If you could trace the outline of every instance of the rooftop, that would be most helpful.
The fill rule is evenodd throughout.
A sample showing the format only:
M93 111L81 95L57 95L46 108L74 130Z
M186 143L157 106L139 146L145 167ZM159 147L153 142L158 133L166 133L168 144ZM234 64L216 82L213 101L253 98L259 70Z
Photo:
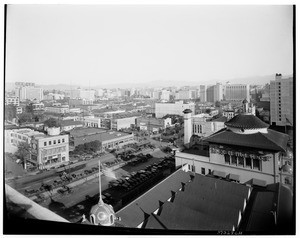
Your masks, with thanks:
M104 133L106 132L106 130L97 128L75 128L70 131L70 134L75 137L80 137L90 135Z
M287 147L287 144L289 136L285 134L269 129L267 129L267 133L263 133L259 132L254 134L237 134L226 128L224 128L208 137L203 140L207 142L222 144L247 147L276 151L285 151Z
M252 115L245 115L239 114L234 117L224 124L227 126L236 128L251 129L267 128L270 126L259 119L259 118L251 114Z
M80 125L84 125L83 124L81 121L67 120L62 120L61 122L60 120L60 125L63 126Z
M178 170L166 179L121 210L116 214L121 218L121 222L124 226L131 227L136 227L142 223L146 229L158 229L203 230L232 230L233 226L237 226L240 211L244 208L244 200L247 199L250 193L250 188L244 185L239 184L204 176L196 174L194 176L189 172Z

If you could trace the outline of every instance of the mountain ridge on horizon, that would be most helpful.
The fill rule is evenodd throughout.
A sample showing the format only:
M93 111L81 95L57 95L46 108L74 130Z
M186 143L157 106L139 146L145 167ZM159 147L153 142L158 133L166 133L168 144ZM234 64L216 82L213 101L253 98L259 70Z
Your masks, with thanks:
M177 87L188 86L209 85L213 85L217 83L221 83L225 84L227 82L234 84L241 84L260 85L264 85L271 82L269 81L275 79L275 75L266 75L262 76L254 76L239 78L228 79L218 80L218 79L199 82L195 81L161 80L155 80L147 82L142 82L116 83L99 85L87 87L82 85L77 84L71 85L61 83L59 84L47 84L49 85L41 84L35 84L41 87L46 90L64 90L80 88L86 89L90 88L94 89L107 88L143 88L148 87L152 88L165 87L171 87L176 85ZM13 83L6 83L6 88L8 88L9 84L15 84ZM283 77L290 77L293 75L283 75Z

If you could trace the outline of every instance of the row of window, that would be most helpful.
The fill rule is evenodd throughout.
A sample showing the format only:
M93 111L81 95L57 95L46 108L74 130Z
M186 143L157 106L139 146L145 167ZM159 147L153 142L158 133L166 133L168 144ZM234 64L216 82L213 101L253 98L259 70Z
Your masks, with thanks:
M49 139L48 144L48 145L52 145L52 141L55 146L56 143L61 144L59 143L64 143L65 141L64 137L61 141L59 138L56 142L56 140L50 141ZM45 141L44 144L44 146L47 146L47 141Z
M66 146L61 147L55 148L54 148L46 150L42 150L43 155L51 155L63 152L67 151L66 150Z
M20 139L26 140L28 138L26 136L22 136L17 134L11 133L11 137L14 137Z
M227 154L224 155L225 159L225 164L226 164L234 166L242 167L252 169L261 171L261 161L258 159L256 159L246 158L234 155L231 156Z
M203 129L202 131L202 125L198 125L194 124L193 127L193 133L202 133Z

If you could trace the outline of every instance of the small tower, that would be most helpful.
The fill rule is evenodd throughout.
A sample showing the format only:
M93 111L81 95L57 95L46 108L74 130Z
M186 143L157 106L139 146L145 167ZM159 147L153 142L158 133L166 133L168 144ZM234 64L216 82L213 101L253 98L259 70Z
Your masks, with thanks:
M91 209L90 214L90 222L94 225L109 226L113 226L115 222L115 220L117 220L115 213L112 206L107 204L103 202L101 192L101 173L100 171L101 165L99 160L99 200L98 204L94 205Z
M184 145L189 147L190 140L192 135L192 122L191 115L192 111L190 109L186 109L183 111L184 115Z
M243 114L246 114L244 115L249 114L249 105L247 100L245 99L242 101L243 105Z

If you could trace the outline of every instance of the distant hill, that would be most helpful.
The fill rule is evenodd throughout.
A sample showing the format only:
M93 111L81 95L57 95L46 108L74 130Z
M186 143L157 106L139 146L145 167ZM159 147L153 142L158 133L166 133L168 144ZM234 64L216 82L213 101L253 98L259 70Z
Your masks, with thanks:
M127 82L125 81L121 83L116 83L99 85L93 86L95 85L90 85L90 89L107 88L128 88L161 87L178 86L176 87L188 86L211 85L215 84L218 82L224 84L228 82L232 84L242 84L261 85L265 85L266 83L270 83L270 80L275 80L275 74L271 75L246 77L242 78L220 79L215 79L211 80L203 79L189 81L184 79L182 80L156 80L148 82L138 81L140 82ZM75 89L79 87L84 89L88 89L89 87L82 85L57 84L46 85L36 84L46 90L62 90ZM14 83L6 83L5 87L8 91L14 89ZM289 77L293 75L283 75L283 77Z

